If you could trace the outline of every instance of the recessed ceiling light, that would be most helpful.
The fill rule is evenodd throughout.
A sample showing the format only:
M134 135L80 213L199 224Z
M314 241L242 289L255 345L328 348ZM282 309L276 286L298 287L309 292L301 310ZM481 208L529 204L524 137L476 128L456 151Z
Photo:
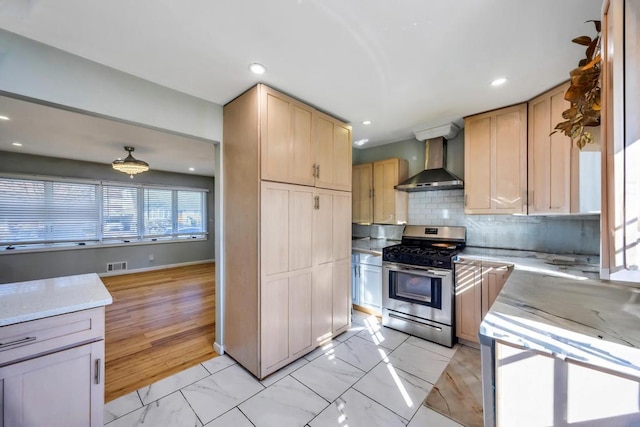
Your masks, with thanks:
M507 78L503 77L499 78L498 78L492 81L491 84L493 86L499 86L507 82Z
M195 168L191 167L189 167L188 170L191 171L195 171Z
M23 144L19 142L12 142L13 147L14 146L21 147Z
M258 63L251 63L249 67L250 71L251 71L256 74L261 74L265 73L266 69L267 68L263 65Z
M0 115L0 120L10 120L10 118L6 116L2 115Z
M370 140L368 139L361 139L354 142L354 145L359 146L361 146L365 144Z
M363 123L361 124L366 125L370 125L372 123L371 120L365 120L361 122Z

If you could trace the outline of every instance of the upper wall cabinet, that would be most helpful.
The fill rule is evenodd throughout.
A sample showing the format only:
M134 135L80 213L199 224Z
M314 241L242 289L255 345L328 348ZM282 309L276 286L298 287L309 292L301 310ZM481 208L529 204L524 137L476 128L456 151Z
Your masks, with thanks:
M465 214L521 214L526 212L526 204L527 166L526 162L527 142L527 104L521 104L465 118Z
M352 169L352 200L353 204L352 209L352 222L357 223L371 223L373 212L373 163L365 163L367 164L354 165Z
M569 86L568 82L535 98L528 103L528 214L562 214L600 211L600 159L599 144L589 145L580 151L569 137L560 132L552 133L557 123L564 121L561 113L570 107L570 103L564 99L564 95ZM591 132L597 136L599 129L595 128Z
M408 192L395 190L395 186L408 178L408 163L405 159L391 158L370 163L353 166L353 193L352 222L357 223L368 223L391 224L406 223L407 217Z
M351 128L345 124L267 86L259 85L261 109L260 119L261 133L261 178L265 180L312 186L347 191L351 191Z

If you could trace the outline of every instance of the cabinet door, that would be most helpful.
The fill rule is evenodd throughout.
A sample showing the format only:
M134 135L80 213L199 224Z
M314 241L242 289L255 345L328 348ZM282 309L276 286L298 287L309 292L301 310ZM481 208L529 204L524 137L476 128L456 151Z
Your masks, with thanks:
M313 148L313 109L291 98L265 86L261 86L261 122L261 179L295 184L314 185L313 166L314 155Z
M333 280L333 299L332 304L333 308L332 323L332 331L334 334L342 331L350 325L350 311L351 303L350 292L351 288L350 259L345 259L334 263Z
M262 185L261 198L261 270L264 277L312 267L312 227L314 199L313 188L269 182L263 181Z
M334 199L332 193L326 190L317 190L314 194L313 227L313 251L314 265L319 265L332 262L334 261Z
M513 266L482 262L482 308L481 317L484 318L484 317L491 307L496 298L504 286L506 281L513 270Z
M570 83L566 83L538 97L529 102L528 111L528 212L537 214L548 213L569 213L571 209L572 145L572 140L561 132L552 133L556 124L563 121L562 112L570 107L570 103L564 99L564 95Z
M2 425L8 427L49 426L53 427L86 426L97 427L103 425L104 379L104 340L17 363L0 368L0 382L2 386Z
M312 273L309 271L293 276L289 280L289 351L291 358L311 348L314 344L312 338Z
M482 295L482 269L480 263L471 262L473 263L459 263L455 264L455 283L456 337L475 342L478 342L478 332L482 317L481 313Z
M381 314L382 294L382 268L377 266L373 266L365 264L360 264L360 272L363 292L360 305L373 310Z
M331 336L332 332L333 302L333 262L316 267L313 271L312 278L312 335L315 345L320 344Z
M353 182L352 189L352 222L357 223L372 223L373 197L372 198L373 173L373 163L352 166L352 173Z
M352 204L351 199L351 193L339 191L335 191L333 194L333 255L333 260L337 261L342 260L349 259L351 254L351 208Z
M351 158L352 154L351 137L351 128L331 117L317 112L316 129L316 179L315 183L316 187L346 191L351 191L352 181L351 173L352 169Z
M398 211L402 212L406 212L406 207L398 205L397 201L407 194L406 192L400 192L394 189L395 186L406 178L407 172L406 161L396 158L375 162L373 166L373 187L374 191L373 210L373 219L375 223L395 224L404 219L397 216Z
M465 119L465 212L469 214L502 214L525 213L526 175L526 136L527 128L526 103L515 106L493 111L470 117Z
M283 361L289 357L289 340L290 336L289 327L289 308L290 304L289 297L289 277L278 278L263 280L261 289L261 370L263 373L271 367L276 364Z
M352 254L352 276L351 280L352 286L351 295L352 303L358 305L360 304L360 296L359 298L360 293L358 288L359 286L359 278L358 274L359 262L359 254Z

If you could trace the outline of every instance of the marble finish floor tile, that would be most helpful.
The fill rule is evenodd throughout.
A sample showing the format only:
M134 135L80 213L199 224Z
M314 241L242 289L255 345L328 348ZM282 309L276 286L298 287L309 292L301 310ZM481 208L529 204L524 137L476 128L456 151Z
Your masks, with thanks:
M336 347L333 354L337 357L366 372L370 370L381 361L386 353L381 353L376 345L372 342L359 337L355 336Z
M396 414L355 390L349 389L308 424L312 427L328 427L332 426L341 427L347 426L352 427L387 427L406 426L406 421Z
M207 424L206 423L205 427L255 427L242 412L236 407Z
M433 384L437 381L449 362L449 358L414 345L406 342L402 344L388 356L389 361L396 369L400 369Z
M415 415L411 421L408 425L408 427L463 427L462 425L422 405L418 410Z
M182 392L187 400L202 422L207 423L228 411L253 395L264 389L258 380L238 365L233 365L182 389Z
M356 335L365 329L366 329L364 326L356 324L352 324L352 326L346 331L339 335L334 338L334 340L341 342L343 342Z
M213 374L221 370L233 365L237 363L237 362L227 355L221 355L201 363L201 365L205 367L210 374Z
M293 362L277 371L261 381L261 384L266 387L268 387L305 365L310 362L303 357Z
M479 350L461 345L429 394L424 404L428 407L468 427L483 427L482 387L481 372L481 358Z
M456 344L451 348L438 344L419 338L410 335L406 342L424 349L441 355L451 359L457 351L459 344Z
M389 363L382 362L378 365L355 384L353 388L401 416L406 420L410 420L421 405L431 389L432 384L406 372L395 368Z
M180 392L176 392L153 402L124 416L119 418L108 424L109 427L133 427L152 426L175 427L201 427L202 425L188 403Z
M133 411L142 407L142 403L137 392L135 390L134 392L127 394L105 404L104 409L104 424L106 424Z
M352 325L353 325L365 326L366 320L373 321L375 318L377 322L378 321L376 317L376 316L356 310L352 310Z
M308 361L312 361L321 356L330 356L334 352L336 347L342 343L338 341L334 340L322 346L317 348L303 357Z
M330 404L312 391L290 376L288 376L262 391L240 405L239 408L256 427L294 427L303 426Z
M331 402L342 394L365 374L363 371L351 365L332 355L325 355L314 360L290 375L296 379L329 402Z
M393 350L410 337L409 335L399 331L379 325L370 325L358 334L357 336L372 342L376 345L383 347L389 350Z
M199 380L209 376L209 372L201 365L199 364L171 376L156 382L146 387L139 389L138 392L143 404L147 404L181 389L186 386L194 383Z

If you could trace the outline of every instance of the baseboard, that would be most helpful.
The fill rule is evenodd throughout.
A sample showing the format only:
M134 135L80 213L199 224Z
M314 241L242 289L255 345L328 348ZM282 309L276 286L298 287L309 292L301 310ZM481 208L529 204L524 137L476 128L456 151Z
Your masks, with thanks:
M172 264L163 265L148 267L134 269L122 270L111 272L106 272L98 273L98 277L106 277L120 275L152 271L165 269L170 268L178 267L208 263L215 262L215 259L210 259L206 260L203 260Z
M219 344L216 342L214 342L213 347L214 351L220 355L223 355L224 353L224 346Z

